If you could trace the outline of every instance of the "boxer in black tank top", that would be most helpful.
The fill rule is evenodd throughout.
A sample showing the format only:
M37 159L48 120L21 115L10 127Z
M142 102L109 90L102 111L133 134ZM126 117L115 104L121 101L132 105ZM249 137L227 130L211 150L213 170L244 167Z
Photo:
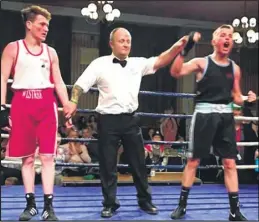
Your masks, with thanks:
M197 168L200 162L200 159L208 156L212 150L217 155L223 159L225 175L225 184L228 191L230 207L229 221L243 221L247 220L242 214L239 209L238 188L238 180L235 160L237 156L237 151L235 137L235 128L234 130L235 121L233 116L232 103L243 105L245 99L251 102L256 100L256 96L251 90L247 97L243 96L240 89L240 78L241 74L240 69L233 61L228 58L233 46L233 28L229 25L221 25L213 34L212 44L214 51L211 55L201 58L195 58L184 64L184 58L197 41L200 39L200 33L190 33L188 42L183 52L177 56L172 65L170 71L171 75L177 78L196 72L196 86L195 109L191 123L189 135L189 147L187 153L188 160L184 172L182 183L182 189L179 201L179 205L171 214L171 219L178 219L182 217L186 214L187 201L189 192L195 178Z

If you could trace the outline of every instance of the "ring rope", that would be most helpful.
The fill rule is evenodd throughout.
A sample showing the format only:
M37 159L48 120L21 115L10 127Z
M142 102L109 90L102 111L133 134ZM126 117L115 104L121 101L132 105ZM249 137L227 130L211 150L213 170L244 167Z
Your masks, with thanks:
M165 92L161 92L145 91L141 91L138 93L145 95L163 96L172 97L178 97L193 98L197 95L195 94L185 93L181 93ZM94 87L91 87L90 89L91 91L95 91L97 92L99 91L98 88ZM66 87L71 89L74 86L72 85L66 85ZM12 83L13 81L12 79L8 79L8 83Z
M56 167L57 166L80 167L99 167L99 164L89 163L71 163L59 162L55 162ZM185 165L146 165L147 168L166 169L184 169ZM224 169L224 166L222 165L207 165L203 166L199 166L198 169ZM236 168L239 169L257 169L258 167L258 165L237 165ZM2 163L0 164L8 164L21 165L22 163L22 161L20 160L16 161L12 160L4 160L0 162ZM117 167L123 168L127 168L130 166L127 164L117 164ZM34 164L34 165L41 166L41 162L40 161L36 161Z
M192 118L193 115L177 114L166 114L152 113L136 112L136 115L141 116L151 117L160 118ZM235 117L234 116L235 120L252 121L259 121L259 117L249 117L237 116L239 117ZM77 112L80 113L94 113L97 112L93 109L77 109ZM6 104L6 107L11 108L11 106L10 104ZM58 110L59 111L63 111L63 108L59 107Z
M187 141L152 141L144 140L144 144L152 144L169 145L187 145L190 143ZM57 141L63 141L80 142L98 142L98 139L94 139L76 138L67 138L57 137ZM259 146L259 142L237 142L237 146ZM1 134L1 138L9 138L9 134Z

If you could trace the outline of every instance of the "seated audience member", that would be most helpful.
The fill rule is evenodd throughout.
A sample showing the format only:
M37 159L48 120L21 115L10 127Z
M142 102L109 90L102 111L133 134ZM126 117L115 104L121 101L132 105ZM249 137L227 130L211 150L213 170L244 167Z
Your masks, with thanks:
M87 122L85 117L84 116L80 116L78 120L77 119L77 124L76 125L79 131L80 130L81 130L87 127Z
M86 163L90 163L91 161L91 159L88 153L88 151L85 145L80 142L76 142L72 141L62 145L62 147L65 151L65 161L67 162ZM71 128L68 133L68 138L79 138L79 132L77 129L73 128Z
M87 147L83 144L80 142L76 142L72 141L62 145L65 155L65 162L78 163L91 163L91 158L88 153ZM86 168L84 167L80 167L75 170L66 168L68 169L63 170L62 174L64 175L71 176L82 176L86 174ZM79 138L79 131L74 127L73 127L69 129L68 134L68 138Z
M58 134L62 137L66 137L67 135L67 126L66 128L65 124L61 125L59 125L58 130ZM62 142L63 144L66 142Z
M90 115L87 122L87 126L90 126L92 128L93 132L92 134L96 137L97 137L98 133L97 123L97 119L95 115Z
M99 161L99 160L98 143L96 142L84 142L84 144L86 147L88 151L92 163L95 163ZM93 131L91 127L89 126L87 127L86 128L82 130L82 138L89 139L96 139L93 135Z
M178 129L178 125L175 119L173 118L162 118L161 120L160 129L161 133L164 138L165 142L166 141L172 142L177 140L176 135L177 137ZM169 110L165 110L165 114L173 114L174 112L174 110L172 109L167 109ZM171 147L171 145L164 145L167 147Z
M144 146L145 150L146 162L151 162L149 161L148 160L149 157L152 163L153 164L158 164L167 165L167 158L164 158L164 145L156 144L147 144ZM164 139L159 131L155 131L153 135L152 136L152 141L161 141Z
M145 133L143 135L144 139L147 140L152 140L152 135L154 134L155 130L153 127L149 127L146 133L146 130Z
M1 185L9 185L22 184L22 178L21 171L18 169L13 168L6 166L8 167L6 167L1 164L1 173L0 177ZM6 149L8 145L8 139L1 139L1 161L5 159L6 153Z
M93 130L90 126L86 126L86 127L82 129L82 133L80 134L82 134L82 138L86 138L89 139L94 138L93 134ZM87 142L86 142L87 144L89 143Z

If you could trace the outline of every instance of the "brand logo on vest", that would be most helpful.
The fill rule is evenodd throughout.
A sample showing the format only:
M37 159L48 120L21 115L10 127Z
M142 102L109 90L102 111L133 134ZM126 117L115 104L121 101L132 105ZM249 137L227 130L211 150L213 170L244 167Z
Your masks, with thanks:
M48 65L49 60L45 58L41 58L40 60L42 63L41 67L43 68L47 68L47 63Z
M40 60L44 63L48 63L50 61L48 59L44 58L40 58Z
M228 79L232 79L233 78L233 74L231 73L227 73L226 76Z
M23 97L25 97L27 99L41 99L43 98L42 93L42 91L40 90L28 90L23 92Z

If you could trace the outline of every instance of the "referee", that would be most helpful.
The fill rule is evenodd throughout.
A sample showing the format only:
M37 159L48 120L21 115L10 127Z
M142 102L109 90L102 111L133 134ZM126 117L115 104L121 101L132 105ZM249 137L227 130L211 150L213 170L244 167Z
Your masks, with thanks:
M130 166L132 169L132 174L137 193L138 204L141 209L150 214L157 214L158 210L152 203L151 192L148 183L142 134L141 130L138 124L138 119L135 114L138 107L138 95L142 77L149 74L154 74L158 69L169 65L176 56L184 47L188 37L184 37L177 42L169 49L158 56L149 58L137 57L128 57L131 49L131 36L128 30L121 28L115 28L110 35L110 46L112 50L112 54L107 56L103 56L96 59L88 66L73 86L71 99L69 105L63 108L66 118L70 118L75 113L80 95L89 91L90 87L96 84L99 90L99 94L98 105L96 110L99 115L98 120L99 148L99 154L100 174L102 187L102 191L104 199L103 204L104 207L100 216L107 218L112 217L115 211L121 206L116 196L117 184L117 154L119 141L121 141Z

